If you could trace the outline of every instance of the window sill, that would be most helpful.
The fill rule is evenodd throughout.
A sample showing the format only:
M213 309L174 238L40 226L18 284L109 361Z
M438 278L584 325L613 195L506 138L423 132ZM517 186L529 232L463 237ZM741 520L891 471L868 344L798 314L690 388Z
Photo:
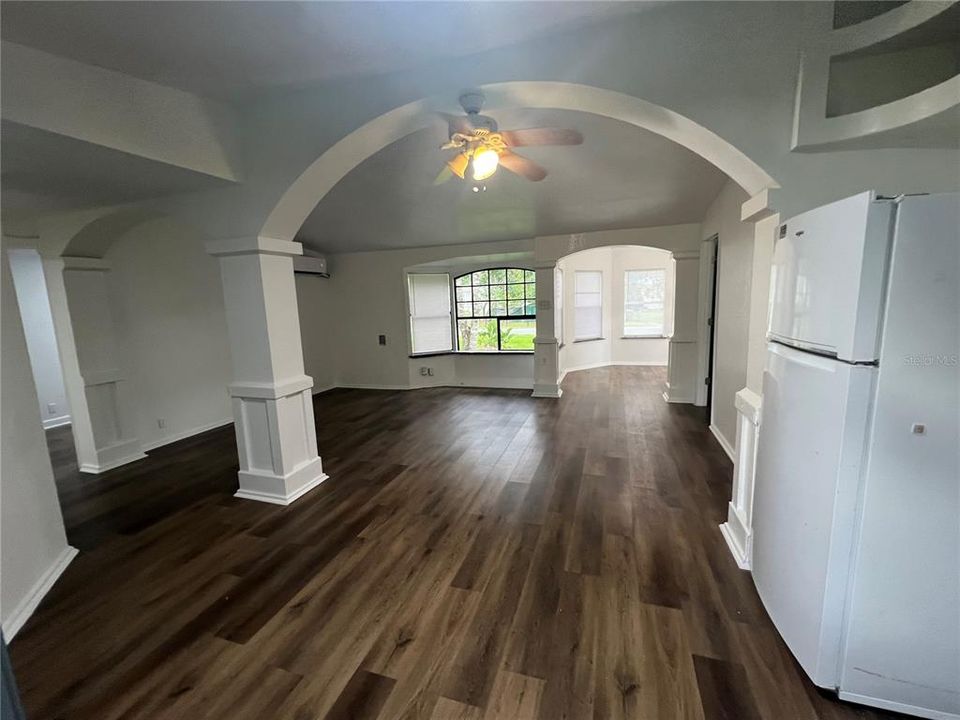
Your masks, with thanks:
M408 359L414 359L453 355L486 356L502 356L525 355L533 355L535 351L529 350L516 350L512 351L441 351L428 353L412 354L408 355Z
M575 339L572 341L574 344L581 343L599 341L605 340L605 337L595 337L593 338L589 338Z
M665 335L661 334L652 334L650 335L624 335L619 338L625 340L646 339L669 339L670 336Z

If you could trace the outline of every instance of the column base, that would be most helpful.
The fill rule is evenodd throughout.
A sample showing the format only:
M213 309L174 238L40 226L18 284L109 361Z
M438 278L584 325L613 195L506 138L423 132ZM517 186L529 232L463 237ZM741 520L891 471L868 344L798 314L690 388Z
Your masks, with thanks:
M239 488L234 497L281 505L289 505L326 480L328 476L322 470L321 458L316 457L284 476L276 475L269 471L259 471L253 470L238 472Z
M532 393L532 397L537 398L548 398L557 399L562 396L562 389L559 385L545 384L535 384Z
M744 524L743 520L732 504L728 504L728 521L718 526L739 568L743 570L751 570L752 540L752 531Z
M81 473L99 474L107 471L147 457L142 451L138 440L134 439L118 441L105 447L96 449L96 462L81 462L78 468Z

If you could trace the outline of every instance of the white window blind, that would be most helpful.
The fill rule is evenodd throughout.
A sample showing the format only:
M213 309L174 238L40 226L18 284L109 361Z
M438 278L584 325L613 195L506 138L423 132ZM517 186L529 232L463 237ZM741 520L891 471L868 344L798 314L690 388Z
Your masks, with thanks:
M602 337L602 273L598 271L575 271L574 340L580 340L597 339Z
M554 304L555 312L555 335L559 345L563 345L563 271L558 268L555 271L555 300Z
M661 336L665 334L665 309L666 271L663 269L625 270L624 313L624 336L628 337Z
M432 274L408 274L412 348L414 353L439 352L452 350L452 333L450 289L450 278L448 274L430 273Z

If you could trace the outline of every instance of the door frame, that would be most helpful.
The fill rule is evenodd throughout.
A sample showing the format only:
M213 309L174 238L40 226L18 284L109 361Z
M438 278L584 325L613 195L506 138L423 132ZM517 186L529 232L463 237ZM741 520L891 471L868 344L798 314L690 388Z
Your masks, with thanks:
M719 235L715 234L702 241L700 251L699 285L700 285L698 318L699 350L695 405L708 408L707 421L711 420L713 374L715 350L715 322L717 306L717 276L719 261Z

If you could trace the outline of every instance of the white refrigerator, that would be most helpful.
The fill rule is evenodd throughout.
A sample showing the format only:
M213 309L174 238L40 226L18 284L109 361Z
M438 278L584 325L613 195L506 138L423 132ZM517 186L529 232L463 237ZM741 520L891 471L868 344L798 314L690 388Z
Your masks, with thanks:
M928 718L960 718L960 315L960 194L923 195L884 199L869 191L803 214L779 226L772 269L768 345L754 495L752 571L757 590L773 622L805 672L818 686L837 690L840 698Z

